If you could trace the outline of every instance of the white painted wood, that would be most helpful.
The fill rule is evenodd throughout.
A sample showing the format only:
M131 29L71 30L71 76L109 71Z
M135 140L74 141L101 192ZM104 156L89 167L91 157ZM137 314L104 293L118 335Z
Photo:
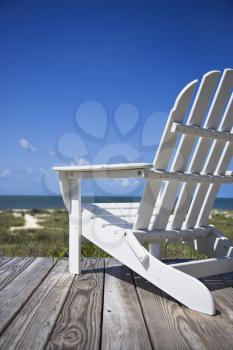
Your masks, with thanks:
M199 183L203 183L212 184L210 183L219 184L229 184L233 182L233 176L231 175L211 175L199 174L187 173L183 173L164 171L159 171L154 169L150 169L147 176L150 180L150 178L155 179L159 179L172 182L174 181L177 182L186 182Z
M117 202L115 203L83 203L83 207L86 208L92 208L93 213L94 212L98 212L102 210L102 211L106 209L111 211L112 210L122 210L123 213L127 212L128 210L130 211L132 210L137 211L140 203L138 202L128 202L130 203L124 202Z
M173 172L157 170L153 168L150 168L145 170L140 170L140 173L134 171L129 174L129 170L118 171L114 172L109 171L103 172L99 170L97 174L86 171L87 172L65 172L61 171L59 172L61 180L61 188L63 199L66 204L68 209L70 200L69 195L69 180L88 178L112 178L116 177L120 178L125 177L133 177L135 178L140 177L144 177L150 180L157 180L168 181L166 180L181 182L207 183L232 183L233 179L232 175L211 175L197 174L177 172Z
M67 176L67 173L65 172L59 172L59 180L60 188L63 200L66 208L69 213L70 213L71 208L70 197L70 182Z
M228 239L220 232L214 227L213 226L212 232L206 236L203 237L198 239L194 239L193 241L189 241L188 244L194 249L202 253L211 258L216 258L226 256L232 257L233 259L233 247L231 241Z
M231 159L230 155L231 151L228 151L227 159L229 160L224 167L220 166L219 170L216 172L217 168L221 162L221 158L225 160L226 158L226 154L224 150L226 146L226 141L218 140L213 142L211 149L206 161L202 174L225 174L228 166ZM192 227L196 224L200 224L198 218L200 211L200 207L202 207L206 205L205 198L209 188L209 184L200 183L197 187L195 192L193 198L188 214L186 218L186 227ZM233 122L233 95L232 95L227 107L220 126L218 130L225 131L231 131L232 126ZM207 214L204 221L200 219L201 225L207 224L208 220ZM233 146L232 143L227 146L233 150ZM212 201L211 208L212 208L213 203ZM218 185L217 189L220 187ZM215 190L215 195L217 192Z
M133 231L125 231L124 234L125 239L131 249L139 260L139 261L143 263L143 264L146 263L149 258L149 254L147 250L142 246L132 232Z
M199 227L192 229L173 230L159 231L143 231L141 230L133 231L139 240L143 243L147 242L151 239L152 241L157 239L162 241L163 240L162 236L169 239L171 241L176 238L181 241L189 240L192 235L192 239L199 237L203 237L203 239L199 239L193 243L198 242L198 250L194 243L193 248L205 254L210 257L215 257L229 255L232 247L231 242L227 239L220 233L216 229L216 228L211 225L203 228ZM111 213L109 211L109 216L102 217L98 215L95 219L90 220L93 215L90 205L88 209L84 209L83 220L88 222L84 225L92 223L93 227L98 223L102 230L106 230L106 235L103 235L104 240L110 237L109 232L113 233L117 239L121 239L125 231L129 231L133 226L132 222L128 227L124 227L126 220L124 219L122 224L121 218L116 216L116 212L114 210L112 214L113 223L110 217ZM102 244L102 239L99 243ZM142 239L145 237L145 240ZM208 234L213 233L210 235Z
M97 171L112 170L116 170L143 169L149 167L153 166L152 165L151 163L125 163L123 164L111 164L95 165L75 166L54 166L53 169L54 171L77 172L81 171L82 172L86 172L84 171L90 172Z
M210 185L204 201L197 219L197 224L202 223L206 223L208 220L209 214L214 204L215 199L219 189L219 185L211 184L213 185ZM221 169L223 172L225 168L226 169L232 158L233 152L233 147L232 143L228 144L227 144L222 154L221 160L219 161L219 165L216 171L216 173L221 173Z
M154 168L164 170L166 170L166 167L169 162L171 155L173 147L177 139L177 136L169 132L171 125L173 121L181 122L184 117L190 102L195 87L197 83L197 79L186 86L181 92L177 98L175 105L170 113L168 121L165 128L157 155L153 163ZM155 204L157 198L160 190L161 181L156 181L150 180L147 184L144 194L141 201L135 226L135 229L147 229L150 222L150 220ZM164 164L162 164L162 157L164 160Z
M223 72L223 74L219 84L212 103L204 124L204 128L211 129L216 129L220 120L222 114L224 110L230 94L232 89L233 70L227 69ZM192 183L185 183L183 185L176 204L171 224L171 228L181 228L188 210L196 185ZM189 173L200 173L205 162L205 159L208 153L212 141L206 138L204 139L200 139L196 147L190 164L188 170Z
M215 71L205 74L203 77L193 103L188 119L187 124L190 125L194 124L196 125L200 125L208 109L209 103L211 99L213 91L215 90L217 81L219 79L220 73L219 71ZM159 209L158 214L155 218L153 226L154 229L165 229L167 224L175 202L180 183L167 182L159 202L158 205ZM184 172L190 157L195 141L195 137L191 135L183 135L177 148L174 159L171 166L171 172Z
M116 234L115 231L118 226L106 229L102 227L103 221L102 219L88 220L88 217L93 214L84 209L83 214L83 235L89 240L100 247L112 256L161 289L188 307L198 311L213 315L215 312L215 308L213 299L208 289L198 280L165 264L149 254L149 258L143 265L129 245L123 233Z
M81 273L81 243L82 227L81 204L81 184L80 180L70 180L71 202L71 210L69 216L69 269L70 273L79 274Z
M117 170L119 169L113 170L107 170L99 171L101 170L95 171L82 171L68 172L68 178L71 179L89 179L87 178L96 179L103 179L124 178L140 178L144 177L144 168L139 168L137 169L125 169Z
M142 243L160 243L164 241L170 242L183 241L181 242L192 240L197 238L204 237L210 233L212 232L212 226L207 226L209 227L199 227L192 229L170 230L161 230L147 231L138 230L134 231L134 233L138 240Z
M123 225L120 220L129 227L132 228L135 222L139 205L139 202L136 203L97 203L89 204L91 203L86 204L82 204L82 208L86 209L90 212L92 213L90 219L94 219L97 217L103 218L107 221L109 220L112 222L103 224L106 226L114 224L117 224L123 226ZM152 213L152 219L155 214L156 213Z
M161 259L162 249L161 251L162 247L161 249L161 243L150 243L149 246L149 250L150 254L160 260Z
M53 167L53 170L59 171L60 176L66 176L70 179L75 179L75 178L79 179L92 178L132 178L138 177L140 178L144 176L144 171L152 167L152 164L148 163L127 163L125 164L115 164L99 165L77 166L69 166Z
M197 80L195 80L186 86L181 92L177 98L174 106L170 113L164 132L153 163L153 166L155 169L166 170L170 160L172 154L173 148L176 142L178 136L170 131L171 126L173 122L182 122L184 118L190 103ZM149 225L154 208L160 191L161 185L161 181L149 180L145 189L140 205L137 219L135 225L135 229L147 229ZM154 247L150 245L149 249L153 254L159 258L161 250L159 245Z
M233 70L225 70L216 92L204 125L204 131L200 129L207 110L219 76L219 71L209 72L203 78L192 106L187 123L182 130L177 130L181 127L175 123L182 124L189 107L197 81L190 83L179 95L171 112L157 152L153 164L143 163L112 165L105 165L74 167L55 167L54 170L59 171L62 195L69 214L69 242L70 256L69 260L70 272L80 274L81 236L89 240L167 293L192 309L213 315L215 311L214 303L211 295L207 288L193 276L198 277L232 270L233 248L231 242L213 227L207 225L207 218L220 183L232 183L232 173L227 172L227 167L233 152L233 144L229 142L232 125L232 105L226 110L220 128L218 125L232 89ZM140 206L136 203L119 203L86 204L81 211L81 199L80 178L123 177L146 177L148 181ZM192 263L167 265L159 260L161 243L165 240L170 241L188 241L193 248L215 259ZM190 214L190 202L195 188L201 188L205 189L206 196L199 217L195 216L195 224L190 228L182 225L186 213ZM174 215L169 219L176 197L180 182L184 182ZM176 131L185 131L180 141L171 167L169 167L178 136ZM186 169L197 136L201 138L196 147L188 171ZM141 243L150 243L150 253L145 249ZM213 131L216 136L208 157L208 152L212 143ZM197 202L201 204L199 195L195 194ZM181 212L184 198L186 200L182 215ZM223 138L223 132L228 138Z
M229 132L215 130L211 129L207 129L199 127L192 125L186 125L174 122L171 127L171 131L175 133L179 133L187 135L192 135L196 137L204 137L219 140L233 142L233 134Z
M171 264L172 267L175 268L192 276L198 278L225 273L233 271L233 259L229 257L222 257L218 258L213 258L209 259L192 261L188 262L179 263L175 264Z

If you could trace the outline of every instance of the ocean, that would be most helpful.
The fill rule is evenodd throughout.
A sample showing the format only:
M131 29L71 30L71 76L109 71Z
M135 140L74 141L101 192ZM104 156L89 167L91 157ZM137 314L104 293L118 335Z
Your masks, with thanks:
M0 196L0 209L59 209L64 208L63 200L61 196ZM85 196L81 199L86 203L95 202L127 202L135 202L140 201L140 197L121 197L99 196L93 197L89 196ZM233 198L217 198L214 205L214 208L218 209L233 210Z

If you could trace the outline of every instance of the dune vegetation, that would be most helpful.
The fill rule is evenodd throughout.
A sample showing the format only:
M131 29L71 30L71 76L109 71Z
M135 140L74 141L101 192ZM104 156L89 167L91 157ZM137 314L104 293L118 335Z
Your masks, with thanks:
M68 256L68 213L64 210L40 210L34 209L32 210L8 210L0 211L0 255L5 256L50 256L60 258ZM213 210L209 222L214 225L228 237L233 241L233 211ZM189 247L182 243L163 243L163 258L203 258L204 256L194 251ZM91 243L87 242L82 244L82 256L101 257L109 256L106 253Z

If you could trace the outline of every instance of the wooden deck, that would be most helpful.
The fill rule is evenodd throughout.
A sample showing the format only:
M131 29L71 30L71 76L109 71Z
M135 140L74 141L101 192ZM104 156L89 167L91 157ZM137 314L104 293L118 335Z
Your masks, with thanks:
M0 258L0 349L83 349L87 350L100 349L172 349L190 349L233 350L233 274L227 274L205 279L205 283L213 292L217 307L217 315L212 317L192 311L181 305L113 259L99 259L83 258L82 263L82 275L76 276L68 274L68 264L67 260L54 261L48 258Z

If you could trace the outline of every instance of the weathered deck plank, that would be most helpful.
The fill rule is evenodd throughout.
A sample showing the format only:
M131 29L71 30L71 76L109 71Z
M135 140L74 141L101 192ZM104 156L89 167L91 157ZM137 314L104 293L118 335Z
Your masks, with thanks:
M233 273L205 278L203 281L212 292L216 302L217 316L210 316L195 312L180 304L120 263L113 259L94 259L86 258L82 260L82 275L75 276L68 273L68 260L60 260L54 266L53 259L41 258L30 259L14 258L12 259L3 259L4 264L0 268L0 283L3 287L0 293L0 329L2 333L0 339L0 349L45 349L49 350L60 349L100 349L104 350L113 349L136 349L145 350L149 349L174 350L178 349L219 350L231 350L233 346Z
M228 350L232 349L233 343L233 328L229 324L229 317L226 317L226 307L229 313L229 294L228 297L228 308L226 303L220 304L219 295L224 295L225 289L217 289L218 288L224 288L224 281L216 276L206 279L207 286L212 289L216 289L213 293L217 306L218 313L215 317L202 314L189 309L181 305L141 277L134 274L135 282L144 315L154 349L164 349L168 350L183 349L211 349L216 350L221 349ZM230 287L228 293L233 296L233 289ZM223 336L224 329L224 338Z
M2 335L0 342L0 348L4 349L8 349L11 347L13 349L43 349L47 343L50 333L53 328L74 278L74 275L69 274L68 269L68 260L59 260L56 264L26 304L20 311L11 324Z
M109 349L113 350L124 349L151 349L151 345L147 330L144 321L140 306L131 274L131 271L125 266L113 259L106 259L105 264L105 283L104 294L103 317L102 342L102 349L105 350Z
M194 323L198 334L202 335L202 341L204 342L207 349L216 350L232 350L233 346L233 333L232 320L230 323L228 316L227 318L226 305L222 307L218 299L218 292L221 290L216 290L218 291L213 291L214 298L216 303L217 313L215 316L210 316L198 313L182 306L184 313L187 320Z
M154 349L172 350L193 349L197 349L202 350L206 349L205 345L202 340L202 338L195 328L195 323L186 318L183 311L178 303L153 285L137 274L133 273L134 280L144 316L152 344Z
M233 322L233 290L230 286L230 288L228 288L220 290L216 290L214 293L214 295L216 303L217 310L223 315L221 316L225 318L224 319L229 321L229 324Z
M23 258L24 257L17 257L10 260L2 266L0 266L0 290L1 290L8 284L21 272L30 264L36 259L27 257Z
M103 295L104 267L104 259L88 259L86 258L82 260L82 275L76 276L71 287L59 318L52 333L48 344L47 349L89 349L96 350L100 348L101 332L101 327Z
M4 257L0 256L0 266L2 266L6 263L12 259L13 258L8 257Z
M0 303L1 307L0 320L0 334L17 313L38 286L42 281L52 267L53 265L53 259L37 258L0 292Z

